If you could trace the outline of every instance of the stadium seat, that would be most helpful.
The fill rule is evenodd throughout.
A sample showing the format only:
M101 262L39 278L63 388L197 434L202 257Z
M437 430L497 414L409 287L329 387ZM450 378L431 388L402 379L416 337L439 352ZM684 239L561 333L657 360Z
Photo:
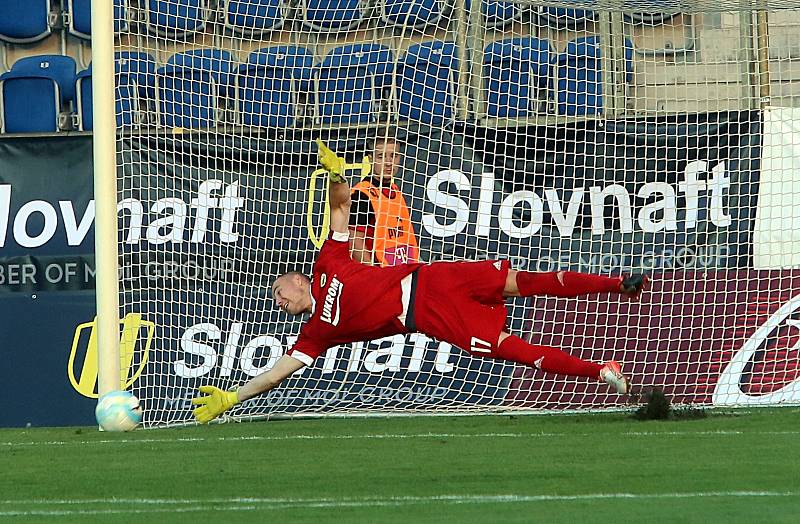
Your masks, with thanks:
M346 123L350 124L371 122L377 120L382 88L390 86L392 73L394 69L393 56L389 48L379 44L369 44L365 43L348 45L336 48L329 52L316 70L316 87L317 116L320 122L327 124L336 123Z
M208 16L208 0L144 0L140 2L144 12L145 22L149 32L156 35L176 37L186 36L203 30Z
M351 29L358 25L364 16L366 8L366 1L356 0L303 0L303 19L306 26L319 31L339 31Z
M487 27L500 27L520 17L522 13L523 6L513 2L505 0L482 0L482 13L484 16ZM471 0L465 0L466 9L471 10Z
M66 0L65 8L68 15L69 14L67 27L70 34L79 38L87 40L91 40L91 0ZM128 14L129 10L128 5L128 0L114 0L114 16L115 20L114 29L115 33L119 33L128 30Z
M662 25L676 16L680 14L680 12L671 12L667 13L623 13L624 21L634 24L646 25L653 26Z
M539 12L539 19L541 23L555 29L578 29L584 27L587 23L597 21L597 15L594 11L579 9L548 7L540 7Z
M169 58L165 66L158 69L159 114L163 125L168 127L191 128L201 128L212 127L220 122L222 108L219 103L227 94L231 69L231 55L227 51L215 49L196 49L191 51L178 53Z
M453 117L455 89L458 84L458 71L459 65L456 45L452 42L430 41L410 46L398 65L399 99L399 113L402 118L432 124L438 124Z
M556 94L557 108L559 114L573 115L591 115L601 112L603 106L602 95L602 73L601 48L598 36L578 38L568 43L566 51L557 57L557 90ZM633 46L631 41L626 39L625 44L625 56L626 82L632 81L633 76Z
M50 0L0 0L0 40L14 44L22 44L35 42L45 39L50 35L58 13L54 10L51 14Z
M410 28L414 28L421 29L427 26L438 23L443 13L443 3L439 0L382 0L383 10L382 17L388 24Z
M484 49L484 76L487 93L487 114L492 117L505 118L525 117L536 110L537 102L543 98L540 94L546 93L550 74L551 61L553 54L552 49L547 41L531 37L522 37L493 42Z
M297 115L297 94L302 91L307 92L310 88L314 62L313 52L303 47L289 46L276 46L255 51L249 55L248 60L238 68L236 82L241 124L246 126L284 128L294 126Z
M141 52L116 52L115 57L116 101L116 119L118 127L129 127L148 122L146 116L155 98L155 76L156 62L151 55ZM84 131L93 130L92 77L92 65L77 75L76 88L79 122L79 129Z
M69 111L75 96L76 63L71 57L60 55L42 55L23 58L17 61L10 71L0 76L0 105L2 109L2 133L54 132L59 130L59 116Z
M283 24L289 4L283 0L222 0L225 17L225 27L230 31L237 34L250 36L259 33L279 29Z

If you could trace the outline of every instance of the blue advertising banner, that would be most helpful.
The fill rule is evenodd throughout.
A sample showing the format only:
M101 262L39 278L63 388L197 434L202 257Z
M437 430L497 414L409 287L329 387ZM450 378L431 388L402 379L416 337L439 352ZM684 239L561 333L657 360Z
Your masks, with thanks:
M403 188L414 188L414 223L421 224L422 250L447 258L510 258L516 268L542 271L566 269L606 273L635 269L660 270L746 267L751 263L751 238L757 200L761 137L761 117L757 111L676 116L654 119L582 122L563 126L499 129L465 128L464 136L446 133L410 136L406 164L416 169L405 173Z
M73 362L75 373L68 372L74 332L78 325L92 320L95 314L94 275L94 213L91 140L86 137L29 138L0 140L0 319L0 353L3 357L0 380L11 401L0 412L0 426L93 424L95 400L82 396L73 386L70 376L79 381L85 364L80 358ZM96 380L96 366L90 363L82 380L93 385Z

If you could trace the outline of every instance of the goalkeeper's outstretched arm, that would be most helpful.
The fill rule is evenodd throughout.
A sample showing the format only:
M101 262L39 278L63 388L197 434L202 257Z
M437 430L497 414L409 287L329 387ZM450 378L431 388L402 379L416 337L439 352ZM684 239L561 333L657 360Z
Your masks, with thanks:
M342 176L342 181L338 182L331 176L329 185L330 197L330 226L333 231L339 233L349 233L349 229L351 198L350 188L346 180Z
M345 161L326 146L321 140L317 140L320 164L326 169L329 175L330 226L334 232L343 233L349 233L349 218L351 201L350 190L345 174Z
M193 412L196 419L202 423L207 423L216 418L237 404L269 391L276 387L293 373L304 366L302 362L288 355L283 355L271 369L253 378L237 390L225 391L213 386L205 385L200 387L200 392L207 395L192 399L192 404L197 405Z
M238 389L238 400L241 402L267 392L273 389L296 371L302 368L305 364L293 357L284 354L276 363L275 366L252 379Z

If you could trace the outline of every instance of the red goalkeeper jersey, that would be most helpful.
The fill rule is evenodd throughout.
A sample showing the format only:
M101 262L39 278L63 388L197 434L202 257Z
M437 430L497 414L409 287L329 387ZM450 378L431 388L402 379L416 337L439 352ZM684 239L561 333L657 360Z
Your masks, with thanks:
M407 331L403 323L404 316L408 309L407 301L411 282L411 273L422 264L406 264L383 268L364 265L352 260L349 251L348 235L334 232L325 242L314 265L311 288L312 300L312 315L301 329L298 339L289 354L308 365L329 348L341 344L376 339Z

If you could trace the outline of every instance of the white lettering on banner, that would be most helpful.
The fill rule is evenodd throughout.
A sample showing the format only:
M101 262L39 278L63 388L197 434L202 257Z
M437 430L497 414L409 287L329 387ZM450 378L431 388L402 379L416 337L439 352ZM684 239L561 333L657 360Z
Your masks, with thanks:
M515 257L508 259L514 269L543 272L552 272L564 270L573 270L591 273L606 273L618 268L638 267L644 269L657 269L672 270L716 268L725 266L732 255L728 245L719 246L685 246L674 249L668 248L657 251L650 249L636 255L628 254L587 254L565 253L555 256L540 254L539 258L534 259Z
M5 184L0 184L0 247L4 247L7 233L10 212L11 192L11 185ZM7 210L6 213L2 211Z
M421 333L412 333L407 335L396 335L369 342L360 342L352 344L350 355L347 365L347 372L360 372L362 363L365 371L375 372L390 371L400 371L402 366L397 364L396 355L405 356L408 343L412 345L411 353L407 368L407 372L421 372L426 352L430 350L435 350L435 356L433 370L441 374L452 373L456 367L449 361L454 348L448 342L436 341ZM339 352L347 346L337 346L328 350L324 356L322 373L327 374L333 373L337 369L336 365L340 360ZM379 349L367 352L363 360L364 347L377 344ZM389 357L383 365L377 362L378 356L386 356L388 353ZM390 344L388 348L381 349L386 343ZM370 355L375 351L379 353L373 357Z
M783 403L795 403L800 401L800 378L796 379L790 383L773 392L761 395L750 395L741 390L742 377L745 371L749 367L754 356L764 343L779 329L785 325L800 330L800 321L789 318L796 310L800 309L800 295L797 295L782 306L748 339L719 376L712 397L713 404L720 406L745 405L775 405ZM795 352L800 351L800 342L790 349Z
M34 264L26 263L21 264L0 264L0 286L5 285L20 285L37 284L38 282L36 277L37 273L37 268Z
M452 222L440 224L433 215L423 214L422 219L422 224L432 236L445 238L457 235L465 229L470 220L470 209L468 203L457 196L452 195L445 191L440 191L440 187L445 184L454 185L457 192L469 191L471 187L470 182L464 174L456 170L444 170L433 175L426 186L428 198L433 205L450 211L454 211L456 215ZM486 230L485 236L488 236L488 226L485 219L482 220ZM488 193L488 201L491 202L491 193ZM491 217L491 211L486 215ZM480 198L482 203L484 198Z
M20 208L14 221L13 233L15 239L20 246L29 248L42 246L52 238L57 228L58 221L56 212L53 206L48 202L40 200L35 200L25 204ZM30 236L28 230L28 220L36 213L41 214L44 221L42 229L39 233L34 236Z
M338 325L340 317L340 297L343 290L343 285L339 279L335 276L331 280L330 285L327 289L320 320L334 326Z
M611 204L616 208L619 219L619 233L632 233L637 225L642 232L678 231L678 194L682 194L685 201L683 231L696 229L701 196L707 194L708 218L716 227L729 227L732 222L731 216L726 213L724 197L730 188L730 179L725 162L720 162L710 169L706 161L699 160L688 163L684 169L683 180L676 187L664 182L645 182L633 196L624 185L616 184L605 186L573 187L565 210L563 201L566 191L561 189L543 188L542 195L529 190L515 191L505 196L499 204L496 227L510 238L527 238L536 234L544 224L545 204L560 237L569 237L573 234L582 205L588 196L592 234L599 236L606 233L605 221L606 207ZM443 170L430 177L426 186L426 195L431 204L448 212L448 217L443 220L434 213L422 214L422 225L433 237L446 238L465 232L470 223L474 223L474 234L480 237L489 237L492 229L493 207L495 199L495 178L492 172L483 173L480 178L480 195L476 218L471 218L469 193L472 189L472 182L465 174L457 170ZM634 218L632 196L645 200L656 199L642 206ZM514 212L522 205L530 211L524 222L514 219ZM700 179L702 173L707 173L707 180Z
M147 211L140 200L129 198L118 202L118 214L126 219L127 225L124 238L127 244L138 244L144 238L151 246L170 242L175 244L187 241L191 243L203 243L212 239L207 239L212 210L218 210L219 222L219 243L236 243L239 239L237 224L237 213L244 205L244 198L239 195L240 187L237 181L226 186L222 181L213 179L201 182L196 196L188 201L175 197L165 197L153 202ZM4 247L7 241L10 225L14 241L22 247L31 248L41 247L53 239L58 229L59 215L54 205L44 200L35 200L24 203L12 218L11 213L12 189L11 184L0 184L0 247ZM58 205L66 236L67 246L82 246L95 219L95 202L91 199L79 219L73 201L59 200ZM32 223L41 224L41 230L31 231ZM187 240L187 229L190 233ZM191 224L192 212L194 220Z
M278 338L267 335L262 335L255 338L248 342L242 351L241 360L241 369L249 376L254 377L272 368L277 362L284 352L281 342ZM266 363L262 366L256 366L255 362L264 348L267 348L269 357Z
M504 231L510 238L526 238L535 235L541 227L543 222L543 205L541 199L533 191L519 191L511 194L503 200L500 207L499 216L500 223L505 225ZM515 225L513 218L514 209L519 202L527 202L531 210L532 216L530 221L527 226L519 227Z
M195 340L196 336L203 335L210 341L219 340L221 336L221 329L213 323L201 323L190 327L185 332L181 338L181 350L186 354L199 358L199 363L195 364L182 360L176 360L174 363L174 371L177 376L185 378L195 378L203 376L207 374L216 366L217 354L215 349L211 346L205 343Z
M381 343L377 349L368 353L364 359L364 366L365 370L371 373L381 373L386 371L393 372L399 372L401 369L401 360L403 355L405 344L405 337L399 334L382 339ZM388 341L388 344L383 343Z
M273 367L279 358L293 346L297 338L293 335L285 336L283 341L277 337L269 335L259 335L245 342L243 335L246 326L242 323L232 323L227 337L218 325L212 322L197 323L186 329L180 340L181 356L173 362L173 371L179 378L196 378L208 375L217 368L220 377L230 377L237 368L252 378ZM456 368L450 361L454 348L448 343L435 341L425 335L414 333L407 335L396 335L365 343L354 343L349 352L341 353L348 346L337 346L329 349L322 359L322 375L330 375L345 366L348 371L372 373L401 372L405 361L407 372L421 372L427 352L435 351L432 371L443 374L452 373ZM300 376L307 368L302 368L295 373Z

